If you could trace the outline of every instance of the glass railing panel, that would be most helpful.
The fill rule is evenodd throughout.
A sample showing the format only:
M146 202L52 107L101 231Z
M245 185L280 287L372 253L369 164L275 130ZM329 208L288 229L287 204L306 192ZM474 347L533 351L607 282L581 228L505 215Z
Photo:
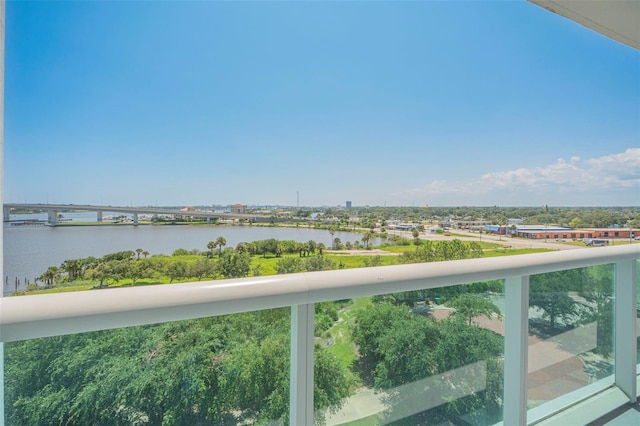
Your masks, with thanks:
M161 425L264 424L287 424L289 415L290 309L285 308L146 326L141 326L5 343L5 403L6 425ZM324 385L332 386L329 379Z
M612 375L614 366L614 265L599 265L589 267L535 275L530 276L529 309L528 385L528 406L531 408L569 393Z
M338 301L316 305L316 359L324 350L334 357L333 373L343 377L339 394L334 394L332 399L315 392L315 424L411 425L422 424L493 424L502 420L504 337L504 302L503 281L495 281ZM316 375L327 374L316 370Z

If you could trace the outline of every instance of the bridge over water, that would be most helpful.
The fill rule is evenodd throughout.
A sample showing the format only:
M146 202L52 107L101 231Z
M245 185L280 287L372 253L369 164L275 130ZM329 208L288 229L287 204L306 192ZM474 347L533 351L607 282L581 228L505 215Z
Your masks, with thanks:
M10 213L12 209L25 209L46 211L48 214L48 224L52 226L56 226L58 222L58 214L62 211L93 211L97 212L97 222L103 222L103 212L125 213L133 215L133 225L138 225L138 214L170 215L175 218L177 216L188 216L205 218L208 222L210 219L227 218L235 218L252 220L256 220L268 218L268 216L247 214L231 213L224 213L209 211L186 211L178 209L150 207L134 207L87 205L65 204L47 204L37 203L31 204L27 203L21 204L8 203L3 205L3 222L10 222Z

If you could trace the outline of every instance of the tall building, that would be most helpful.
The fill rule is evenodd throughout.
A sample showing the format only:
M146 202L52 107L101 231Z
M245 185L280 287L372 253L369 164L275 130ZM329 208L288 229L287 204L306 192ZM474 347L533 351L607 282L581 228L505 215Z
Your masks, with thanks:
M348 209L352 207L352 202L350 201L346 201L346 208Z

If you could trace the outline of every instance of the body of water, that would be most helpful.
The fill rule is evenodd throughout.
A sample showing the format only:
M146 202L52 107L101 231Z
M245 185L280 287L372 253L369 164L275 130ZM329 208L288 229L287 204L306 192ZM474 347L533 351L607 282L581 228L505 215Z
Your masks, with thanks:
M273 238L280 240L294 240L302 243L311 240L324 243L327 247L331 246L332 237L328 230L311 229L306 227L292 228L241 226L234 226L142 225L137 227L124 225L116 226L64 226L54 227L31 225L16 226L4 225L4 269L3 294L9 294L16 290L16 283L19 279L19 288L24 288L26 281L32 282L50 266L58 266L66 260L91 256L100 257L109 253L140 248L154 254L170 254L178 248L207 250L207 243L221 237L226 239L228 247L235 247L238 243ZM362 234L347 232L336 232L333 238L338 237L343 242L361 240ZM11 219L44 219L44 215L12 215ZM82 218L76 220L75 215L88 215L85 213L71 213L63 215L78 221L89 221ZM379 244L380 240L375 239L370 244Z

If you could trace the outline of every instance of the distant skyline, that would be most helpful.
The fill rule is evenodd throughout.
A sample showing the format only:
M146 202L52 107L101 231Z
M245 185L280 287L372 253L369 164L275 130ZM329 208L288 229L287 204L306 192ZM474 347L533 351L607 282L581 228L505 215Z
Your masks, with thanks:
M112 205L264 205L337 206L351 200L354 206L640 206L640 52L526 2L6 2L4 199L6 203L45 202Z

